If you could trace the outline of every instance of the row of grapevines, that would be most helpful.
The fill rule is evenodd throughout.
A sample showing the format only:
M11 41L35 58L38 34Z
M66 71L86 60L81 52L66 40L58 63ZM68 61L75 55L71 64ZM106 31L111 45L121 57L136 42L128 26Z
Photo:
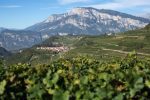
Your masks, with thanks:
M50 99L57 100L79 100L83 99L92 100L111 100L109 99L118 100L125 100L123 99L132 100L139 100L137 99L144 100L150 98L150 59L138 59L136 54L130 54L123 59L117 60L113 60L109 62L105 63L105 62L101 63L98 61L93 59L89 59L85 57L78 57L70 59L61 59L55 62L50 65L41 65L33 66L26 64L20 64L12 66L6 67L1 66L0 71L0 99L13 100L11 99L18 100L52 100Z

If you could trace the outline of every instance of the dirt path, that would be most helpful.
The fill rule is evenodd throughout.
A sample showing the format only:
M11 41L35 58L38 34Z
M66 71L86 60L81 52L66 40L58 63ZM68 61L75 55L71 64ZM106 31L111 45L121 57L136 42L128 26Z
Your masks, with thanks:
M102 50L111 51L122 53L126 54L130 53L130 52L119 50L110 49L102 48ZM150 56L150 54L137 52L138 55Z

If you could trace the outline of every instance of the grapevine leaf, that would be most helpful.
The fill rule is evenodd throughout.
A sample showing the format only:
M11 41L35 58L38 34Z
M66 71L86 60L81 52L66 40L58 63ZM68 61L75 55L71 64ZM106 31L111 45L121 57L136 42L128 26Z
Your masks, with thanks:
M7 83L6 80L2 80L4 81L0 82L0 95L2 95L4 93L6 84Z

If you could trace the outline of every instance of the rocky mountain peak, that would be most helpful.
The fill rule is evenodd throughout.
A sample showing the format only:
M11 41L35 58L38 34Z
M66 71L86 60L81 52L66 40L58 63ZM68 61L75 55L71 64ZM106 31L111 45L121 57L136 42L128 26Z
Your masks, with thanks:
M74 8L68 12L62 14L58 14L52 15L42 22L38 24L28 27L27 30L30 30L40 32L45 36L48 36L60 34L80 34L97 35L106 33L110 33L123 32L129 30L131 30L144 27L146 25L150 22L150 20L145 18L139 17L138 17L124 13L112 10L103 9L99 9L88 7L77 7L79 8Z
M50 16L45 20L44 19L44 23L47 23L52 22L58 20L59 20L65 15L63 14L54 14Z
M70 11L69 14L76 14L81 15L86 14L91 12L91 9L87 8L79 7L80 8L75 8Z
M63 14L54 14L48 17L44 22L44 23L48 23L51 22L56 21L69 16L76 15L84 17L92 16L92 14L96 13L96 9L88 7L76 7L78 8L74 8L68 12Z

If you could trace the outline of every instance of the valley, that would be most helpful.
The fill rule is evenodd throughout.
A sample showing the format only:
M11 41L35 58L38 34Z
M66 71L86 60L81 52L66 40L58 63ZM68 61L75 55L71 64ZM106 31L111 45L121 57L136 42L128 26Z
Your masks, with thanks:
M137 99L137 100L142 98L147 99L150 97L150 91L149 93L150 85L149 77L150 67L149 69L150 63L150 25L148 25L144 28L132 31L128 31L123 33L119 33L111 36L106 35L94 36L83 35L69 36L53 36L41 43L33 46L32 48L25 49L18 53L12 55L5 59L4 65L8 67L1 67L0 71L1 77L4 80L0 82L2 89L0 93L1 94L0 98L10 99L14 97L20 99L24 98L41 100L41 98L46 100L47 99L56 100L89 99L101 100L110 99L123 100L130 99L132 100ZM69 48L66 52L65 48ZM11 96L9 96L11 92Z
M15 0L5 0L14 3L14 5L7 5L7 2L0 1L0 8L2 20L0 24L6 26L15 26L22 27L27 26L21 29L0 27L0 100L149 100L150 96L150 19L148 17L138 17L139 11L147 13L146 10L150 4L148 0L134 0L127 2L129 0L112 0L105 2L101 0L101 4L97 4L97 0L42 0L37 1L31 0L28 1L24 0L19 1ZM75 4L83 6L83 7L72 8ZM98 9L103 7L115 9L114 10L104 9ZM82 4L89 4L93 7L84 6ZM50 16L45 19L48 13ZM39 19L44 19L43 21L39 21ZM30 22L34 25L29 25ZM127 13L120 12L122 11ZM55 14L51 13L55 12Z
M74 35L66 36L55 36L51 37L40 44L36 45L31 48L23 50L21 53L15 54L9 58L8 57L8 62L11 64L24 63L38 64L36 63L43 64L48 64L59 59L60 58L70 58L80 56L88 56L88 57L103 61L108 61L112 59L119 59L125 57L128 53L133 52L135 51L139 57L150 57L150 47L149 32L150 32L149 25L148 25L144 28L132 31L128 31L123 33L119 33L114 35L108 36L109 35L95 36L90 36L80 35L72 36ZM45 49L49 49L50 50L45 50ZM13 59L12 63L11 59ZM62 48L61 49L61 50L58 49Z

